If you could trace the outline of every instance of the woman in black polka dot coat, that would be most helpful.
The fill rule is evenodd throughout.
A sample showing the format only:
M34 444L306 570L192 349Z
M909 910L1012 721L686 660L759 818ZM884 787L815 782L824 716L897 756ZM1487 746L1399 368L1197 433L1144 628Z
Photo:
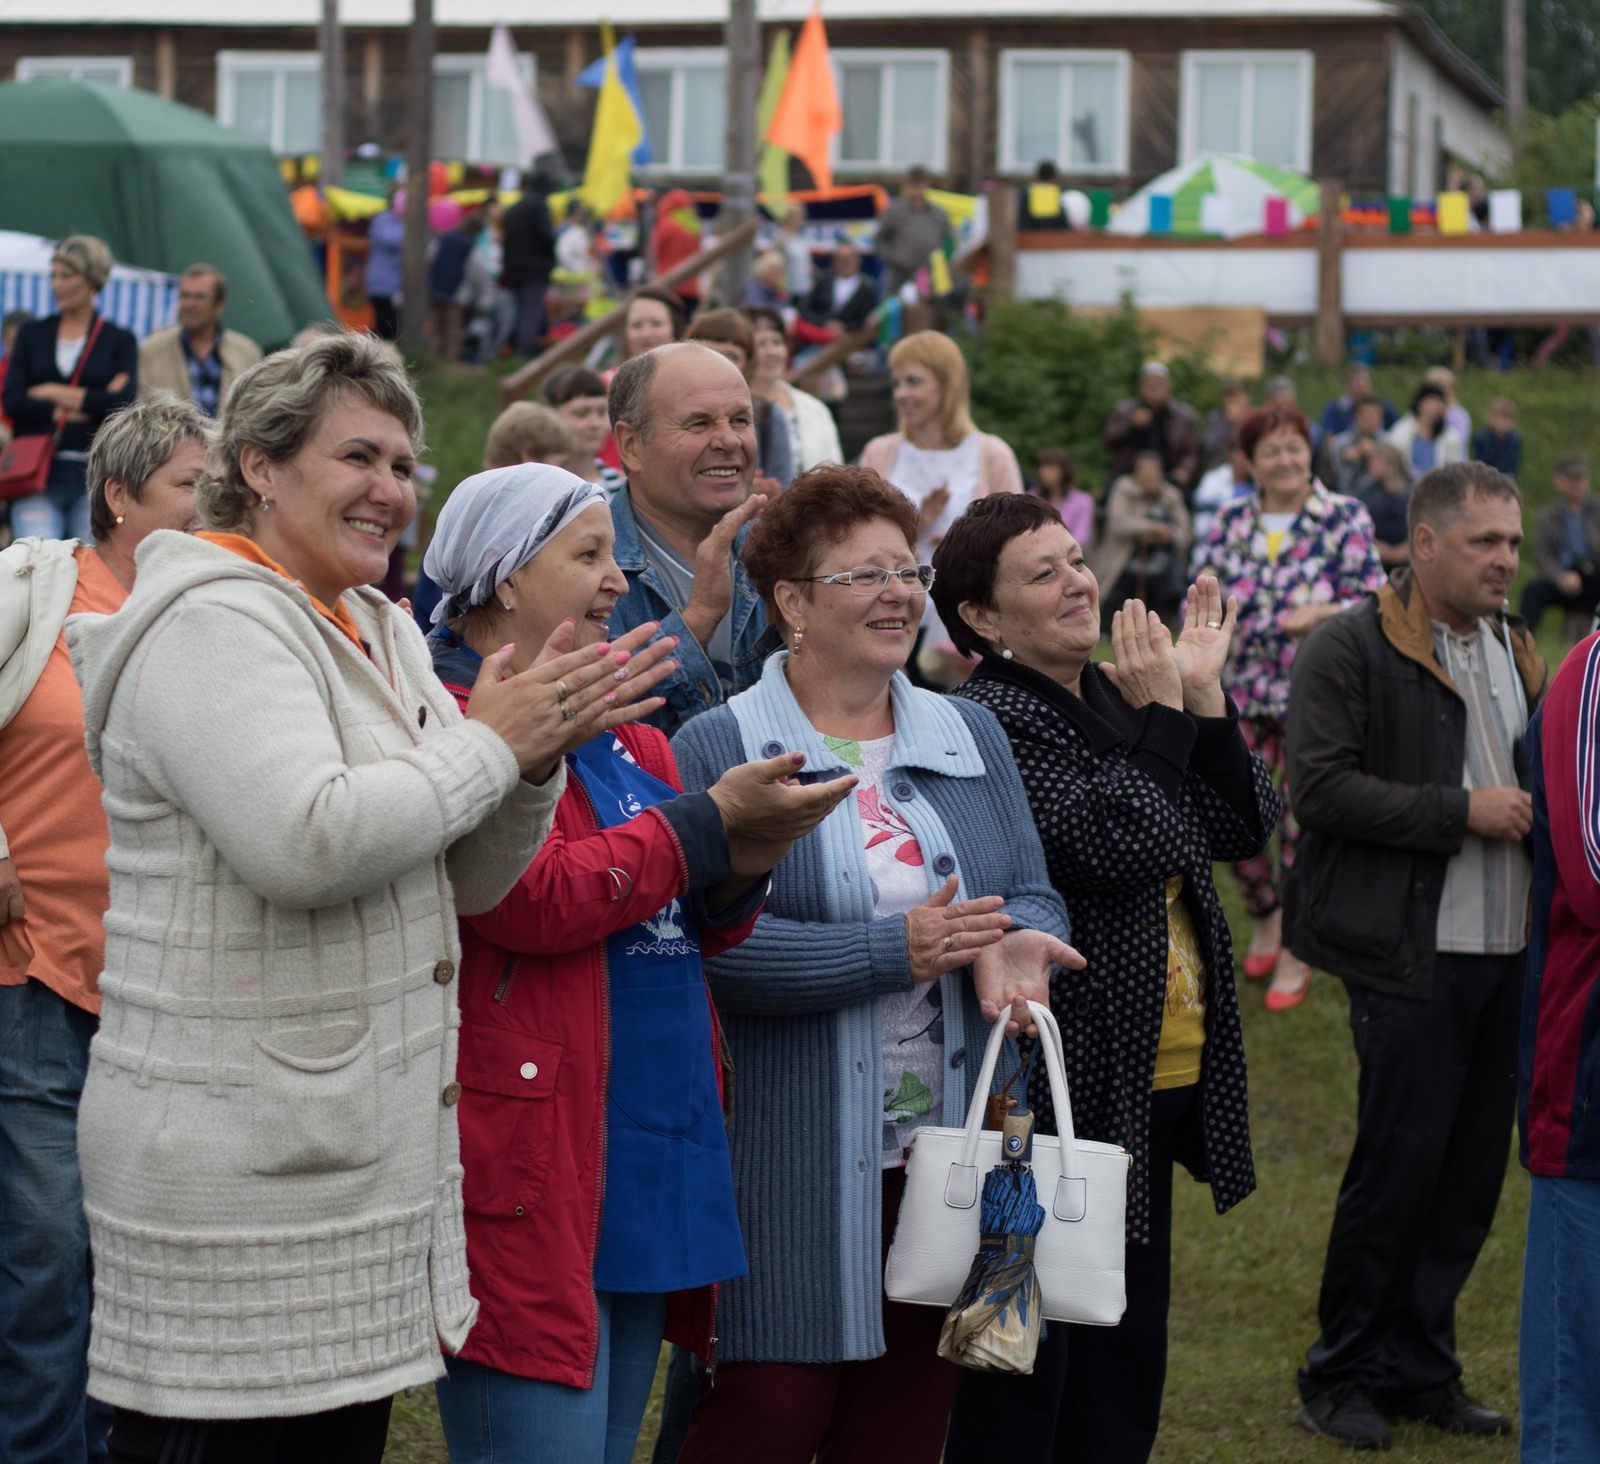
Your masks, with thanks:
M936 555L935 603L958 646L983 660L957 694L991 709L1007 734L1042 841L1052 882L1068 903L1074 945L1088 961L1081 972L1055 971L1050 995L1066 1045L1066 1069L1077 1137L1119 1143L1131 1153L1127 1211L1127 1310L1118 1328L1052 1327L1031 1376L968 1373L952 1417L946 1464L992 1458L1143 1463L1154 1444L1165 1376L1173 1163L1209 1185L1219 1214L1255 1189L1246 1080L1230 935L1212 878L1212 862L1246 859L1265 845L1281 810L1267 768L1246 746L1219 680L1236 614L1212 578L1191 590L1186 624L1179 642L1135 600L1117 612L1113 633L1114 668L1092 663L1099 627L1098 588L1078 546L1048 503L1010 495L979 500L949 531ZM1152 1092L1169 1000L1169 879L1179 875L1188 922L1174 922L1175 942L1193 941L1203 965L1203 1046ZM1044 1131L1056 1130L1048 1083L1038 1064L1027 1095Z

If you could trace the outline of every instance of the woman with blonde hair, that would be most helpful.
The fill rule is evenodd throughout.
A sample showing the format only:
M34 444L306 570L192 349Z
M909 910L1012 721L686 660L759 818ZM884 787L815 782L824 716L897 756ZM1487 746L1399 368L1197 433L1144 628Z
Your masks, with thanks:
M57 311L20 327L10 352L0 399L17 437L55 435L55 450L43 491L19 498L10 507L13 536L90 541L90 511L86 488L89 448L107 416L136 399L138 384L138 343L133 334L98 314L94 298L110 279L114 259L108 246L96 237L75 234L60 241L51 259L50 276Z
M918 510L917 553L928 560L945 533L974 500L996 493L1022 493L1024 486L1019 464L1011 447L999 437L978 431L970 418L968 377L964 356L954 340L938 331L926 330L906 336L890 351L889 365L899 430L870 440L859 460L911 499ZM947 685L960 675L953 669L958 655L928 599L913 659L915 667L928 660L927 673ZM912 673L918 685L931 684Z
M110 837L101 1016L79 1107L78 1148L93 1264L88 1394L117 1409L109 1453L118 1464L291 1460L298 1464L379 1464L393 1393L443 1375L441 1349L459 1351L479 1311L468 1287L457 1119L457 917L494 909L542 846L564 788L564 753L661 705L658 697L627 705L669 670L670 637L641 650L655 626L573 650L576 626L564 620L537 653L509 644L487 658L463 710L434 676L428 652L410 617L371 587L416 509L412 476L422 443L421 406L404 370L374 337L345 333L269 357L241 376L222 407L211 466L194 491L205 533L152 532L139 548L137 581L116 615L76 615L65 630L83 700L87 758L103 787Z

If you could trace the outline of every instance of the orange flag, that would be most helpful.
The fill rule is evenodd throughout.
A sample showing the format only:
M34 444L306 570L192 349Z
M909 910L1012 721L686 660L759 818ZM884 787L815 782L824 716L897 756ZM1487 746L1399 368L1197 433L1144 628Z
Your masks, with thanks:
M791 60L786 84L770 119L764 140L800 158L806 165L817 188L832 188L830 141L842 128L842 118L820 9L815 7L805 22Z

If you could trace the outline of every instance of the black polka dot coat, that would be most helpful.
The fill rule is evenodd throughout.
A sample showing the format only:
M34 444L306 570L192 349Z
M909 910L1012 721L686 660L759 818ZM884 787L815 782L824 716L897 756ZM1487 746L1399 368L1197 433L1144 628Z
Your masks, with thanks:
M1131 1243L1149 1242L1148 1140L1152 1084L1165 1002L1168 948L1165 881L1179 872L1206 963L1206 1033L1196 1117L1179 1146L1179 1158L1198 1181L1210 1183L1217 1212L1226 1212L1255 1189L1246 1071L1229 930L1213 883L1212 862L1248 859L1265 845L1281 810L1267 768L1245 745L1231 701L1227 717L1199 718L1157 704L1134 710L1091 662L1082 672L1080 699L1052 679L1018 663L987 656L957 693L992 710L1007 734L1045 850L1050 877L1069 908L1073 944L1088 961L1084 971L1055 971L1050 998L1062 1030L1076 1136L1123 1145L1131 1153L1126 1230ZM1027 1095L1042 1131L1055 1132L1055 1117L1043 1064L1036 1064Z

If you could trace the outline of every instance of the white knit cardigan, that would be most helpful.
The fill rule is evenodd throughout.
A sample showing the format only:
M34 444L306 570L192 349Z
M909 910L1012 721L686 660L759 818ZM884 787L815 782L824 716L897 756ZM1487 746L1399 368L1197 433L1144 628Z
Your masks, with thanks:
M508 892L544 840L565 779L528 787L506 743L481 723L467 722L434 676L414 623L371 589L345 595L372 659L321 617L298 586L213 544L162 531L140 545L135 590L115 616L72 616L65 631L84 699L88 757L102 781L111 834L103 1003L79 1113L79 1149L94 1265L89 1392L102 1401L159 1416L220 1419L304 1414L377 1398L442 1374L440 1344L458 1349L477 1315L466 1269L455 1107L457 914L490 910Z

